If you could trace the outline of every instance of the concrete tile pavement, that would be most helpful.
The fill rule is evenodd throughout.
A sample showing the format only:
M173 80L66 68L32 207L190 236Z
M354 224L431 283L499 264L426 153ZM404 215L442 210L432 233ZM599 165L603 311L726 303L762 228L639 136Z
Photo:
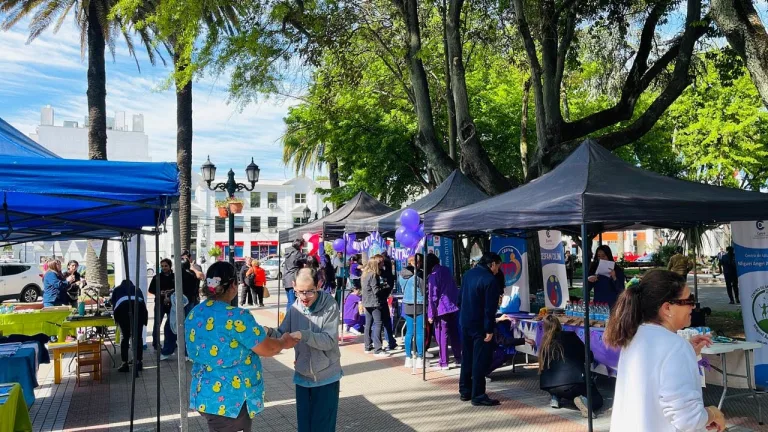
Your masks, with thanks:
M517 365L513 373L511 365L494 372L492 382L488 384L488 392L502 400L502 406L493 408L475 407L458 399L458 370L427 372L426 382L403 367L404 359L402 352L385 359L377 359L363 353L361 341L357 338L346 340L341 347L345 376L342 380L337 430L394 431L563 431L586 431L586 422L574 407L557 410L549 408L549 395L539 390L536 365ZM62 385L54 385L52 367L42 364L39 377L41 387L36 390L37 401L31 410L35 431L129 431L130 374L121 374L111 367L110 358L105 356L104 382L75 387L75 377L64 372ZM155 351L150 348L144 355L145 370L136 382L135 431L155 430L157 381L155 372L160 369L160 431L178 431L179 412L178 370L176 360L157 363ZM254 421L254 430L277 432L297 430L293 376L293 352L288 352L263 361L267 397L266 408ZM730 423L740 431L759 430L755 420L756 410L751 400L726 402L726 412ZM274 287L266 308L250 308L259 322L273 327L277 322L276 291ZM194 412L189 412L189 431L207 431L204 419ZM611 404L613 380L603 379L598 383L608 408ZM610 420L609 408L594 421L595 431L608 431ZM705 396L710 400L720 395L717 387L705 390ZM524 362L523 355L516 361Z

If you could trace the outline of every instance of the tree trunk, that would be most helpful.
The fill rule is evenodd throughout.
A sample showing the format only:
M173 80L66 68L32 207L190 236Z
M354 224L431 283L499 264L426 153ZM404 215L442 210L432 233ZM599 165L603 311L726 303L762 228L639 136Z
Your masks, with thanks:
M761 97L764 105L768 107L768 34L751 0L712 0L710 8L715 21L720 29L725 33L726 38L730 45L742 58Z
M521 164L524 178L526 182L528 178L528 142L527 138L528 126L528 109L531 84L531 80L530 78L525 81L522 96L521 124L520 129L521 129L520 136L520 146Z
M461 24L460 19L464 0L450 0L446 24L446 30L451 84L455 106L456 123L458 139L457 140L462 152L461 165L463 172L475 180L479 186L491 195L499 194L508 190L513 186L510 182L496 167L491 161L487 153L480 143L475 124L470 112L463 57L460 30Z
M408 65L410 78L414 96L419 134L416 144L424 154L427 160L427 165L433 169L441 182L451 174L457 166L444 150L437 139L426 71L420 57L421 43L418 9L418 0L392 0L403 16L405 22L407 35L407 51L406 58Z
M89 2L87 13L87 32L88 54L87 83L88 123L88 158L94 160L107 160L106 95L105 48L104 30L99 19L97 1ZM89 243L86 252L87 283L97 288L103 293L108 292L109 287L107 273L107 242L104 240L99 257Z
M449 155L452 160L457 161L456 147L457 141L457 133L455 111L455 105L451 83L451 79L449 53L447 38L447 26L446 19L447 9L446 0L443 0L442 5L441 14L443 26L443 34L444 62L444 77L446 89L445 95L448 125L448 141Z
M181 244L181 249L190 249L191 237L191 178L193 127L192 104L193 106L192 83L190 79L185 85L176 87L177 107L177 163L179 171L180 194L179 201L179 224ZM182 70L187 66L178 64L179 59L178 54L174 54L174 60L177 70ZM174 47L174 53L178 52Z
M105 42L104 31L99 20L97 1L91 1L87 13L88 25L87 31L88 53L87 86L87 99L89 115L88 145L89 149L89 159L100 160L107 160L106 146L107 142L106 111L106 83L105 60Z
M328 162L329 176L329 180L331 189L336 189L340 187L339 174L338 170L339 168L338 159L334 158Z

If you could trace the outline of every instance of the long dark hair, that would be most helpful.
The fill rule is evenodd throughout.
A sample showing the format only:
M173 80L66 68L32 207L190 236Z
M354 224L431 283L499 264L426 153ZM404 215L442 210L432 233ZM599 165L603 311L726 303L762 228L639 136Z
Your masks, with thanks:
M433 269L436 265L440 264L440 261L438 257L433 253L428 253L426 257L426 274L431 274Z
M563 347L557 339L562 330L562 326L558 318L553 315L546 315L543 321L544 329L544 333L539 351L539 373L549 368L552 361L564 360L564 352Z
M664 303L679 297L686 285L686 279L677 273L665 270L653 270L646 273L638 284L623 291L613 309L604 335L603 340L608 347L622 348L628 346L642 323L659 322L659 311Z
M599 263L600 259L598 257L598 253L596 252L602 251L607 257L609 261L614 261L613 255L611 250L608 245L601 245L597 247L597 248L594 254L592 262L590 266L589 274L592 275L596 273Z

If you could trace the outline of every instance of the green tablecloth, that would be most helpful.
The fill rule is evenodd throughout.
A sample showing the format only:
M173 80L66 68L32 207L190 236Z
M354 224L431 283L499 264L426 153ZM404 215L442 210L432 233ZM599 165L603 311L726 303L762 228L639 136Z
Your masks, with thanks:
M0 330L6 336L13 334L32 335L43 333L49 336L55 336L59 334L60 330L60 326L71 313L71 310L54 310L50 311L42 310L37 310L33 312L0 314Z
M0 432L25 432L32 431L32 426L27 407L21 394L21 386L17 383L13 383L8 399L0 407Z
M119 342L120 338L120 334L119 327L117 327L112 317L92 317L92 318L70 321L64 320L61 324L61 328L59 329L57 334L60 341L64 341L67 335L75 335L76 329L88 327L116 327L116 338L115 343Z

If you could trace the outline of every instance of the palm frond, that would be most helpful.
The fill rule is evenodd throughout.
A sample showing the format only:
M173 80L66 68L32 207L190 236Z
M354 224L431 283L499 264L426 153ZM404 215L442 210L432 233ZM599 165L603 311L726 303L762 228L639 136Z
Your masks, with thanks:
M6 12L6 17L2 24L3 30L8 30L14 26L20 21L26 17L45 0L29 0L25 1L9 1L7 6L5 6L3 12Z
M53 1L49 1L49 2L38 9L32 18L29 26L30 32L27 42L31 42L35 39L50 26L57 17L62 16L62 12L68 11L71 6L71 0L61 1Z
M56 33L58 32L69 13L76 4L78 0L70 0L68 5L64 11L59 15L59 18L54 27L53 32Z

